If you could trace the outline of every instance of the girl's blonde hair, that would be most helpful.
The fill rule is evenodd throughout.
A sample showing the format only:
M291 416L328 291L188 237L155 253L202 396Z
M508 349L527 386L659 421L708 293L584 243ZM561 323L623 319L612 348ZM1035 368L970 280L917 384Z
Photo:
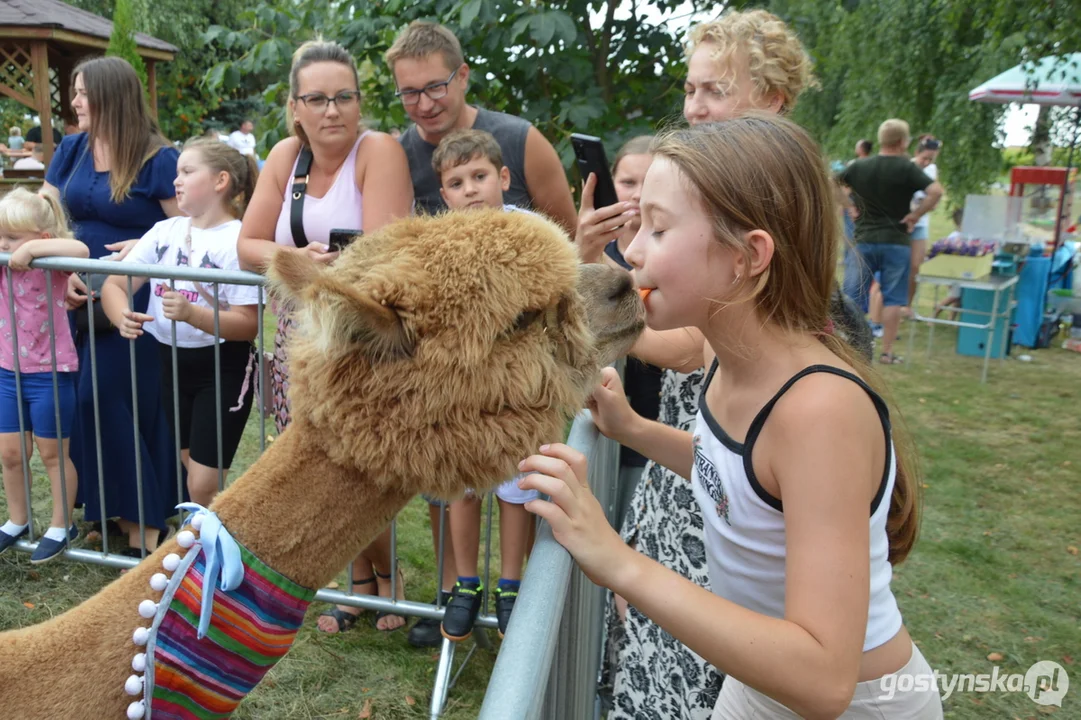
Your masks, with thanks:
M745 60L753 88L753 97L758 100L777 92L782 99L781 113L791 112L804 89L819 86L812 73L812 62L795 33L778 17L764 10L730 11L717 20L699 24L692 29L685 49L688 59L703 43L711 47L710 58L727 74L733 73L737 62Z
M634 155L649 154L651 145L654 139L653 135L641 135L632 138L626 142L619 148L611 167L611 172L614 176L622 159L630 155Z
M22 187L16 187L8 192L0 201L0 233L34 233L47 234L54 238L71 238L71 233L65 213L57 197L49 191L32 192Z
M111 200L115 203L123 202L146 162L169 144L149 110L143 88L135 71L127 61L118 57L98 57L81 62L71 73L73 80L81 75L90 110L90 124L87 153L91 151L96 140L102 140L110 153L110 168L109 177Z
M257 163L253 155L244 155L231 146L216 139L200 136L186 142L183 149L197 152L204 163L215 173L225 172L229 177L229 185L226 192L226 196L230 212L238 219L242 218L245 210L253 195L259 172Z
M299 72L309 65L322 62L331 62L341 64L349 68L353 74L356 90L360 92L359 76L354 58L343 46L335 42L323 40L319 38L302 44L294 53L289 76L290 82L290 98L295 102L299 94ZM295 119L291 105L286 106L286 120L291 133L297 136L304 145L310 145L309 139L300 124ZM363 107L363 95L358 96L358 107ZM362 129L358 122L358 130Z
M756 228L771 234L775 248L770 264L756 279L746 279L735 286L739 301L753 302L759 318L789 332L814 334L841 359L853 367L878 394L885 396L882 382L864 359L835 334L822 332L830 323L830 299L834 286L840 238L832 184L820 149L801 127L778 115L755 112L731 120L672 131L659 137L652 146L653 155L673 162L697 192L708 216L712 219L715 239L722 246L751 258L745 235ZM901 563L914 544L918 527L918 480L915 454L898 412L891 412L892 435L896 451L897 473L887 523L891 563Z

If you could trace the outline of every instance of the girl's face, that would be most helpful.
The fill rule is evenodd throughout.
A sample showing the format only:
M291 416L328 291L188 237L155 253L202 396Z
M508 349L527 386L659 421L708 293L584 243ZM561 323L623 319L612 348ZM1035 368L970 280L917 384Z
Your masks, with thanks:
M649 166L642 189L641 227L623 256L634 268L634 276L639 287L653 289L645 300L648 326L656 331L690 326L705 327L719 298L718 289L731 287L737 274L734 253L726 250L715 241L713 225L697 193L672 161L658 157Z
M48 233L34 232L12 232L4 230L0 230L0 252L12 253L28 241L50 237Z
M937 157L938 151L936 150L925 150L916 154L914 161L920 168L924 169L934 163Z
M635 203L636 208L640 202L643 183L648 169L652 160L652 156L648 154L629 154L620 159L613 176L618 201ZM636 215L628 224L628 231L636 233L640 226L640 218Z
M315 62L301 69L298 74L297 98L290 98L295 121L299 123L311 142L335 142L355 138L360 118L360 107L358 90L352 69L344 64L333 62ZM335 99L332 103L327 99Z
M78 130L82 132L88 132L91 127L91 109L89 100L87 95L82 73L79 73L75 78L73 85L74 96L70 104L76 115Z
M191 217L203 215L217 203L223 202L222 194L228 189L229 177L225 172L215 172L205 162L198 150L190 149L182 152L177 161L177 176L174 183L178 205L182 212Z
M755 97L753 84L745 60L737 59L731 67L723 67L711 57L716 48L713 43L706 42L699 45L688 62L688 72L685 84L684 116L688 123L693 125L730 119L752 109L779 112L783 101L779 95L775 94L760 98Z

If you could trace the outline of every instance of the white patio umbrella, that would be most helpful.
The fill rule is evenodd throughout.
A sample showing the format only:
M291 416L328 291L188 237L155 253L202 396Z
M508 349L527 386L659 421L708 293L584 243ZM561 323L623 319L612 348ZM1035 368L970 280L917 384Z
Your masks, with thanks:
M1022 65L1015 66L970 91L968 98L972 101L995 103L1031 103L1056 106L1081 106L1081 52L1063 56L1051 56L1043 58L1029 69Z
M1048 106L1072 106L1076 108L1073 134L1067 160L1066 177L1069 178L1081 117L1081 53L1074 53L1062 56L1049 56L1041 59L1031 66L1018 65L991 79L969 92L970 101L993 103L1031 103ZM1061 194L1053 241L1052 258L1058 249L1065 192Z

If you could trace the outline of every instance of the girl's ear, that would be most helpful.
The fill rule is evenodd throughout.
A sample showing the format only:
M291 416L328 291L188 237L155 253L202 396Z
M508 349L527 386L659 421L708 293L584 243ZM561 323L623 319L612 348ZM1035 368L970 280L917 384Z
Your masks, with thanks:
M54 237L51 233L47 232L42 232L39 237L41 239L53 239Z
M744 269L748 277L758 277L770 266L775 249L774 239L768 232L759 229L748 232L745 238L749 252L747 256L747 265Z
M215 179L214 188L215 192L223 192L229 187L230 179L229 173L225 171L220 171Z

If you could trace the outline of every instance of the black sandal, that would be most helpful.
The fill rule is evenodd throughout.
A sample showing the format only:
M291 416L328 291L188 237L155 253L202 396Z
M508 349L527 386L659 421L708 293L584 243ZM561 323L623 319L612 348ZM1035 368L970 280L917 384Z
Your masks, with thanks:
M335 605L325 612L321 613L319 617L330 617L334 619L337 625L337 633L343 633L353 628L357 623L359 618L365 611L363 608L359 609L355 612L344 610ZM376 583L376 577L371 577L359 580L353 579L351 585L366 585ZM378 593L378 585L376 589Z
M400 630L405 627L408 623L407 619L403 616L393 612L385 611L377 611L373 619L373 627L384 633L390 633ZM388 617L398 617L403 621L400 626L388 629L380 628L378 624L381 620ZM391 580L391 573L382 574L373 568L376 578L386 580ZM404 585L404 576L400 566L397 566L397 572L402 584ZM377 584L377 594L378 592L378 582ZM391 598L395 600L398 598Z
M892 353L881 353L879 360L879 364L892 365L899 365L904 363L903 358Z

